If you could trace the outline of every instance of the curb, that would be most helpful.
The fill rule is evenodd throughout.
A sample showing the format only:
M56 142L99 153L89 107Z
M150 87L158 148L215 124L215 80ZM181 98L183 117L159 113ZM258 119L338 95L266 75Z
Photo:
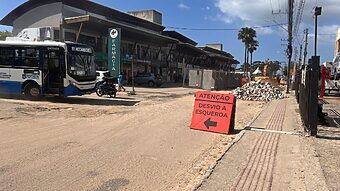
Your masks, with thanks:
M266 108L268 107L269 103L267 103L261 112L260 112L248 123L247 124L235 138L223 151L220 156L218 156L217 160L212 164L206 172L201 179L191 190L194 191L198 190L202 185L211 175L218 163L232 147L234 145L241 140L247 130L246 129L248 128L253 124L255 120L257 120L259 116L263 113Z

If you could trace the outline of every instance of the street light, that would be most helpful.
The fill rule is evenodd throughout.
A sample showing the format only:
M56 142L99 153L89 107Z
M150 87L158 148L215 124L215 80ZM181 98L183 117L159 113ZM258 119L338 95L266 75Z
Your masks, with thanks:
M314 53L316 57L317 55L317 19L320 14L321 16L322 8L323 7L316 7L314 8L315 24L315 42Z

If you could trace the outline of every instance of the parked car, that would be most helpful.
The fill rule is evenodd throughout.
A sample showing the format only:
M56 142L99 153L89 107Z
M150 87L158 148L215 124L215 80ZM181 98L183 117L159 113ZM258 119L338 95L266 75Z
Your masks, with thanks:
M162 84L162 79L160 75L156 75L152 73L138 73L134 78L134 80L135 84L140 85L148 85L149 87L153 87L155 86L160 87ZM132 81L132 79L129 80Z

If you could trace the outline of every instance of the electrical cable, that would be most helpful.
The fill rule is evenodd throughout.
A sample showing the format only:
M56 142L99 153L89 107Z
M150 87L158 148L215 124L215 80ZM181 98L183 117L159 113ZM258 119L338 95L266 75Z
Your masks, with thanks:
M166 26L166 28L180 30L184 30L201 31L238 31L241 29L239 28L192 28L182 27ZM287 25L287 23L279 23L271 25L255 26L254 26L249 27L255 29L268 28L277 27Z

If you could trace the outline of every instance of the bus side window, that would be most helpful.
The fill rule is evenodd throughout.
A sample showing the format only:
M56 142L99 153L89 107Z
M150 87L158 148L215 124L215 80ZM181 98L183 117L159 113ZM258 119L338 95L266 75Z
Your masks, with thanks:
M39 67L39 58L40 60L39 54L39 50L37 49L31 48L27 48L26 50L26 54L24 59L25 61L25 65L32 67Z
M40 61L39 55L39 51L38 49L30 48L16 48L14 51L15 55L14 64L16 66L36 67L39 67L39 59Z
M17 48L14 50L14 66L24 66L24 63L22 57L23 59L23 52L24 50Z
M13 49L10 47L0 47L0 65L5 66L12 66L13 60Z

